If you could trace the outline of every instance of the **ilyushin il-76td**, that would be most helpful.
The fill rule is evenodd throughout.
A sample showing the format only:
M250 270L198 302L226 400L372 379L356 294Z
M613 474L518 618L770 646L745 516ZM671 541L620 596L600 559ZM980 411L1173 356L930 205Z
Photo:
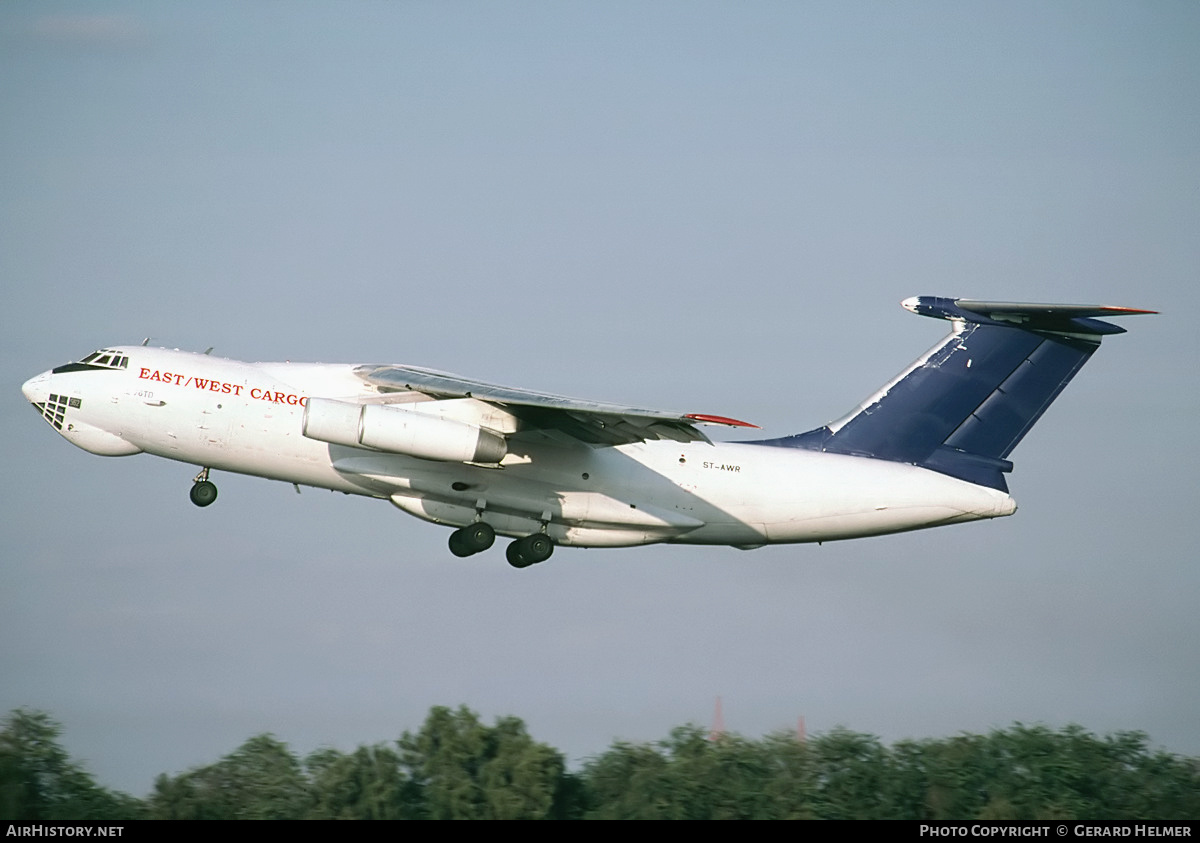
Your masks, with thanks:
M709 424L752 429L749 423L722 416L649 410L506 387L407 365L253 364L143 345L106 348L38 375L22 385L24 394L48 423L68 441L93 454L117 456L147 453L200 467L190 489L191 502L204 508L217 499L211 471L233 472L382 499L423 520L450 527L449 549L461 558L490 549L498 535L508 537L507 560L518 569L547 560L556 547L624 547L664 542L754 549L768 544L818 542L872 536L1010 515L1017 509L1006 483L1010 453L1099 345L1102 337L1124 330L1098 318L1150 312L1127 308L916 297L902 303L910 312L951 321L950 334L846 416L813 430L786 437L715 443L701 429Z

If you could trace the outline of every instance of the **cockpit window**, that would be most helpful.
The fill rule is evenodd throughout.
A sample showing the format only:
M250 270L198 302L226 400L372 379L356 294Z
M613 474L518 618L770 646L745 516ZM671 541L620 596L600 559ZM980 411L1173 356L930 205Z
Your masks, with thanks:
M60 366L52 370L54 374L74 371L97 370L120 370L128 368L129 357L109 349L100 349L88 355L78 362Z

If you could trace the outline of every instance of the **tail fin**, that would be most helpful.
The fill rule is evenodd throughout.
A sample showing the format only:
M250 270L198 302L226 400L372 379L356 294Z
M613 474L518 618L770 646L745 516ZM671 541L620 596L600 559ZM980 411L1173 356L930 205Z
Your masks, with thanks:
M953 327L951 334L844 418L813 431L761 443L856 455L916 464L978 484L1008 491L1002 474L1011 471L1012 463L1005 459L1100 344L1102 335L1124 333L1124 329L1092 317L1150 313L1154 311L1098 306L993 302L937 297L913 297L901 304L917 314L951 320Z

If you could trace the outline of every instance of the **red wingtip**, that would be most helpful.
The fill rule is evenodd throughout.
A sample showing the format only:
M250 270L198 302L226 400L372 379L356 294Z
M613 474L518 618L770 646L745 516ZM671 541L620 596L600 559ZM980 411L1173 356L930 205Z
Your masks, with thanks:
M704 414L686 414L685 418L691 419L703 423L708 423L759 429L759 426L751 423L723 416Z

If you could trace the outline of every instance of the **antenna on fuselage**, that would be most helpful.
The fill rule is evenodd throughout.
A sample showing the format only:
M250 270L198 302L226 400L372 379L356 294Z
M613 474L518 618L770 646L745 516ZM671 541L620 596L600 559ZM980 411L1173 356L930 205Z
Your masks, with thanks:
M202 353L205 355L209 355L214 349L215 348L210 346Z
M142 347L146 347L150 341L150 337L145 337L141 344Z

